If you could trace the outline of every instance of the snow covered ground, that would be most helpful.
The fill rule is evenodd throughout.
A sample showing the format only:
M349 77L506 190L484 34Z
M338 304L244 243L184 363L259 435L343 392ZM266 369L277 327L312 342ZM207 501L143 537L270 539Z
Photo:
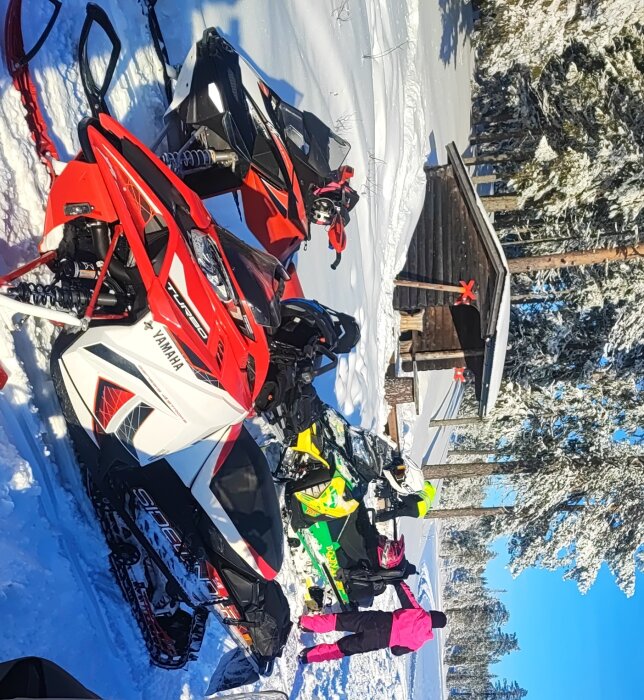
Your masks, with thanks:
M453 369L419 373L419 393L422 398L417 416L413 406L404 405L398 408L399 425L403 426L402 444L406 452L418 464L438 464L446 461L452 428L443 427L429 427L430 420L456 417L463 395L463 385L453 382ZM410 560L420 562L415 590L421 603L432 609L442 610L440 571L438 551L440 525L438 521L417 521L406 518L401 520L401 530L405 536ZM409 664L410 699L422 700L427 697L436 700L443 700L443 667L442 663L443 633L438 631L435 644L427 644L411 658ZM441 482L437 482L436 502L440 501Z
M322 229L298 259L306 294L357 317L363 327L360 346L339 368L334 388L338 404L357 422L379 429L384 420L382 381L397 336L391 302L393 276L400 267L421 205L424 187L423 161L444 161L444 145L452 139L465 149L469 130L469 8L460 0L320 0L314 3L297 0L186 0L182 4L159 0L158 10L172 61L180 61L206 26L216 25L284 98L320 114L354 145L350 158L361 199L348 230L349 244L338 272L333 273ZM52 329L31 319L11 334L0 324L0 352L14 375L0 402L0 659L33 654L52 658L104 698L201 698L226 642L219 627L210 624L199 660L176 673L150 666L139 632L106 565L107 549L80 481L47 371ZM440 698L438 645L428 646L409 673L408 662L382 652L338 664L298 669L294 657L301 641L294 634L274 673L261 687L283 689L293 698L334 698L374 698ZM18 98L3 68L0 81L0 273L34 256L42 227L48 179L33 150ZM139 4L102 0L124 44L109 100L114 115L148 144L160 127L164 103L159 70ZM87 111L74 56L86 0L66 0L54 31L32 65L62 160L73 155L78 144L74 125ZM418 427L442 405L454 409L456 399L450 376L431 375ZM424 524L422 595L437 596L435 531ZM433 434L416 428L408 445L418 461L436 461L447 436ZM36 33L47 2L30 0L24 34ZM287 562L281 578L297 612L294 571ZM101 62L107 59L95 44Z

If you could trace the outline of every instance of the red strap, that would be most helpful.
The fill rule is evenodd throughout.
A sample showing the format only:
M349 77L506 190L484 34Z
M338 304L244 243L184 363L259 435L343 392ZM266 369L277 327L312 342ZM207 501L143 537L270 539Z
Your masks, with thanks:
M467 381L464 372L465 374L466 367L455 367L454 370L454 381L464 383Z

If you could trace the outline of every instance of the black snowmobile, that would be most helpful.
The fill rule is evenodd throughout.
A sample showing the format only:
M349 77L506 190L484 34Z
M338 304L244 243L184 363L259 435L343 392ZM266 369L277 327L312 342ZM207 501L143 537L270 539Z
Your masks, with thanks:
M330 247L336 251L335 270L346 245L345 227L349 221L349 214L360 198L350 184L353 168L343 165L351 146L313 113L300 110L285 102L269 87L216 29L208 28L185 59L175 83L168 70L169 62L155 8L156 0L146 2L150 30L164 71L166 89L170 106L166 114L166 139L170 150L160 157L203 198L234 190L241 193L247 225L265 248L286 266L302 242L310 239L310 224L327 226Z
M312 564L312 571L304 577L309 587L307 601L309 607L322 608L325 598L324 591L328 588L343 610L353 610L359 606L370 607L375 597L383 593L388 585L401 581L416 573L415 567L406 560L404 538L392 540L380 534L371 518L371 512L361 501L355 510L347 516L316 521L307 526L294 527L299 542L303 547ZM296 542L289 540L291 546L297 546Z

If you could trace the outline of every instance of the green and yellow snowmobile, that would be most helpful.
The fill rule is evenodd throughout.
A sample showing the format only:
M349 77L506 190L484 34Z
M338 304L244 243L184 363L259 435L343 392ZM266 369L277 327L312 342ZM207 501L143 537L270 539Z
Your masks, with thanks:
M410 574L413 568L404 560L404 540L387 540L377 530L371 514L363 502L369 483L382 472L383 460L387 465L396 459L396 452L380 439L362 430L353 428L335 411L327 409L323 416L308 429L300 433L292 446L283 453L278 474L288 480L285 493L291 528L295 535L289 541L303 549L311 565L304 575L309 593L306 602L309 607L321 607L323 598L320 592L327 589L344 610L352 609L359 604L369 605L375 596L383 591L388 583ZM390 552L389 558L381 556L383 552ZM392 550L398 554L391 558Z

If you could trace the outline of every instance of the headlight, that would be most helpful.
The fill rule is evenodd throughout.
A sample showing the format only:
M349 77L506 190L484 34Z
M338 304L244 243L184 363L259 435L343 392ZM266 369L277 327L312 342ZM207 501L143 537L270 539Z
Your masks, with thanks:
M198 264L205 275L214 291L223 303L227 303L233 300L234 296L221 261L219 253L211 238L207 235L197 230L193 229L190 233L193 248Z

